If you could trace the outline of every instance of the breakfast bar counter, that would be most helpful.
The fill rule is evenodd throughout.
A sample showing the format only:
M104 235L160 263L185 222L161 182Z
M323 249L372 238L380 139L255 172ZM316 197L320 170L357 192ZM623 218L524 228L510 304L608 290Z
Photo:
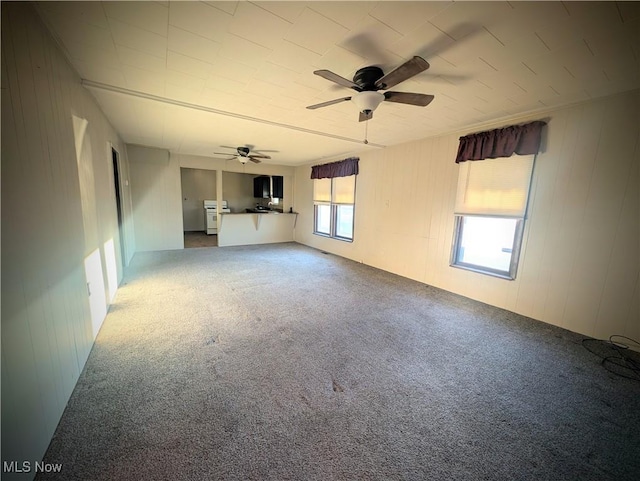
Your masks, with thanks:
M294 241L294 230L297 217L297 213L283 213L271 211L263 213L221 213L218 234L218 246L229 246L261 244L287 242Z

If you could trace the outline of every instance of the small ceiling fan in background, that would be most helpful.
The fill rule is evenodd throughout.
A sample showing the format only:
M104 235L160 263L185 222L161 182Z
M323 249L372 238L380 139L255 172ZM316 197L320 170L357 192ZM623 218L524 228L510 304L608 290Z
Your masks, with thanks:
M430 64L421 57L415 56L386 75L381 68L376 66L370 66L359 69L355 74L352 81L338 75L328 70L318 70L313 73L341 86L353 89L358 93L353 95L309 106L306 109L316 109L347 101L353 101L357 106L360 112L359 118L360 122L371 119L374 111L382 101L388 101L423 107L428 105L434 99L434 95L416 93L389 91L382 93L378 90L386 90L428 69Z
M233 149L237 152L235 154L229 153L213 152L217 155L222 155L229 156L228 160L237 159L240 163L245 164L249 161L256 163L261 163L261 159L271 159L271 157L267 155L260 153L257 151L252 150L253 146L248 145L236 147L222 146L220 147L224 148Z

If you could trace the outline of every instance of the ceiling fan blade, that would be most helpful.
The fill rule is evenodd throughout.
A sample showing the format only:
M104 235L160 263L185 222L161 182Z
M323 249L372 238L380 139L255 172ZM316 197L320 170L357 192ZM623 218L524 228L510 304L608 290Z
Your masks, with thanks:
M336 99L329 101L309 106L305 107L308 109L315 109L335 104L342 102L351 100L351 97L346 97L344 98Z
M261 160L260 160L256 158L254 157L256 156L251 155L247 158L249 158L249 160L255 163L261 163ZM269 158L271 157L266 157Z
M338 84L345 87L353 89L359 91L361 90L359 86L353 82L332 72L328 70L319 70L312 72L315 74L328 80Z
M415 53L426 58L431 58L437 55L438 56L447 51L453 46L462 41L467 42L475 36L486 30L481 24L463 23L459 23L446 29L443 33Z
M426 74L422 77L424 81L429 83L452 84L456 85L470 80L473 78L468 75L461 75L443 74L429 73L431 74Z
M379 89L385 90L394 86L420 73L429 68L429 63L421 57L415 55L413 58L398 67L385 75L383 77L376 81L375 86Z
M372 119L373 115L373 111L369 111L367 112L360 112L359 115L359 122L367 121L368 120Z
M238 157L237 155L229 154L214 153L214 155L224 156L224 160L233 160L237 158Z
M384 93L385 101L395 102L400 103L424 107L431 103L435 96L424 94L417 93L401 92L389 91Z
M365 31L359 33L342 41L339 46L357 55L370 64L379 65L377 66L393 64L397 57L389 52L382 43L380 36L373 26Z
M267 155L256 153L252 153L247 156L250 158L254 158L267 159L271 159L271 157Z

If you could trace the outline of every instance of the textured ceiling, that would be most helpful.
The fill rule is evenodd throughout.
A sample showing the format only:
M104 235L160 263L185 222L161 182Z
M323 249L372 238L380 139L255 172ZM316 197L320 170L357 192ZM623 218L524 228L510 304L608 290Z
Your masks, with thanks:
M37 9L70 60L125 142L165 148L173 152L209 156L227 146L251 145L258 150L273 150L271 163L293 165L465 129L498 120L637 88L640 84L640 2L279 2L38 2ZM313 74L314 69L327 69L349 79L363 66L377 65L387 72L415 55L423 56L432 67L392 90L434 94L436 99L426 108L383 102L368 123L359 123L357 108L350 101L311 111L304 107L354 93ZM364 146L365 129L370 145Z

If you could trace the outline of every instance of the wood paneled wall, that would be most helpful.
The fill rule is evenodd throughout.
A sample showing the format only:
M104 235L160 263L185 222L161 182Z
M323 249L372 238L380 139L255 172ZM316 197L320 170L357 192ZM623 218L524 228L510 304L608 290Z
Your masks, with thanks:
M541 152L537 157L518 273L514 282L449 267L454 221L453 214L458 168L454 162L459 136L470 132L421 140L360 155L360 174L357 179L354 242L348 243L313 235L312 185L309 166L297 167L295 209L300 213L295 235L299 242L580 333L600 338L619 333L640 340L639 270L639 235L640 91L634 91L516 120L513 124L541 118L548 122ZM505 125L483 126L482 130Z
M92 252L100 265L106 291L108 284L105 245L111 239L115 247L118 279L122 277L121 247L118 232L111 146L120 152L120 168L123 181L128 179L128 166L123 145L89 93L81 87L79 78L69 65L29 4L9 2L2 6L2 460L21 462L41 460L91 349L94 340L84 261ZM87 136L81 164L87 170L79 173L72 120L73 115L88 121ZM135 248L131 225L131 204L128 189L123 189L126 250L129 260ZM81 191L88 195L84 212ZM2 479L12 479L10 474L3 474ZM110 299L109 292L104 292L104 299ZM92 235L86 235L88 225Z

